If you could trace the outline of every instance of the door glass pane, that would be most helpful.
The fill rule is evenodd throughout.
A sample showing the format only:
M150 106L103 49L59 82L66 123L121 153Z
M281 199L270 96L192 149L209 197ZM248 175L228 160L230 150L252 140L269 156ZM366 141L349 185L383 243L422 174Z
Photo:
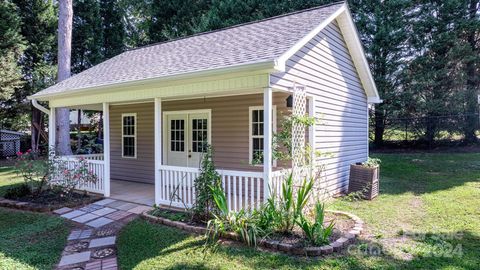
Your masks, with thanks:
M196 152L199 153L204 152L206 151L206 147L208 143L208 132L207 128L208 126L207 119L202 118L200 119L192 119L192 131L191 135L192 145L192 152Z
M184 135L185 121L182 119L172 119L170 122L171 131L170 132L171 136L170 137L171 144L170 142L171 151L183 152L185 147L184 146Z

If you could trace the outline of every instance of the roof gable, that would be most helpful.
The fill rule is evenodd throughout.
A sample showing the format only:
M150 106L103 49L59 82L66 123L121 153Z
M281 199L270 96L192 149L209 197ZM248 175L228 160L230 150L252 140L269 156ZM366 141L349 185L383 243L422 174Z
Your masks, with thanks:
M303 46L310 39L333 20L349 14L346 4L342 2L296 12L201 34L139 48L127 51L35 94L29 98L47 100L49 97L125 84L143 83L149 81L187 76L200 76L204 74L237 69L242 67L252 69L284 70L286 60ZM372 79L367 78L370 73L367 66L367 71L359 72L370 92L377 93ZM350 42L352 47L360 45L359 49L352 49L363 53L359 40ZM367 61L359 56L355 64L362 68L362 61ZM351 27L347 20L344 24L346 28Z
M210 32L130 50L123 53L69 78L34 95L33 98L64 93L81 89L101 87L108 85L159 78L210 70L214 70L258 63L269 62L274 67L275 59L288 50L314 28L344 5L343 2L293 13Z

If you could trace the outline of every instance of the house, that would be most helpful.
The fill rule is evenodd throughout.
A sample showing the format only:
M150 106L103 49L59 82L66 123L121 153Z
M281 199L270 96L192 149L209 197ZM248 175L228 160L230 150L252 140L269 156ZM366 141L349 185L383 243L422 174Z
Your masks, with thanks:
M15 156L21 149L21 137L24 136L24 133L8 130L1 129L0 132L0 157L4 158L6 157Z
M280 117L298 109L321 119L322 124L310 128L306 136L313 148L330 154L315 161L324 164L324 188L331 194L343 192L348 186L349 164L366 160L368 156L368 104L381 102L348 7L345 3L336 3L218 30L129 50L30 97L34 105L50 115L50 145L54 145L55 107L103 111L104 141L104 155L91 157L91 165L102 181L84 189L102 193L106 196L150 204L190 205L194 201L193 182L199 172L199 165L206 142L214 148L214 161L221 175L230 208L234 210L247 206L257 206L268 197L271 187L282 180L279 165L272 158L272 137L279 124ZM261 152L263 157L263 165L252 165L252 159ZM37 101L47 101L50 109L39 106ZM293 94L293 108L289 108L286 101ZM76 157L64 157L72 161Z

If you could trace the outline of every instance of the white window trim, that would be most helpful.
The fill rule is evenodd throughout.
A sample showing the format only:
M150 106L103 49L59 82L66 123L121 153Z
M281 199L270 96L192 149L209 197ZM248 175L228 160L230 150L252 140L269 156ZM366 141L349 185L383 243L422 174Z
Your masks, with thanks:
M131 159L136 159L137 157L137 128L138 124L137 119L137 113L123 113L121 116L121 127L122 125L121 134L122 154L122 158ZM134 147L134 156L125 156L124 153L124 138L127 137L133 137L134 139L135 144ZM124 117L130 117L133 116L134 118L135 127L134 125L135 131L134 129L135 134L133 135L124 135Z
M253 121L252 112L255 110L264 110L264 106L250 106L249 109L249 118L248 122L249 128L249 164L255 166L263 166L263 162L262 164L252 164L253 160L253 145L252 141L253 137L252 132L252 119ZM277 131L277 127L276 120L277 112L276 105L273 105L272 108L273 113L272 115L272 119L273 133L275 134ZM273 160L273 167L276 167L276 160ZM264 134L262 137L264 138Z

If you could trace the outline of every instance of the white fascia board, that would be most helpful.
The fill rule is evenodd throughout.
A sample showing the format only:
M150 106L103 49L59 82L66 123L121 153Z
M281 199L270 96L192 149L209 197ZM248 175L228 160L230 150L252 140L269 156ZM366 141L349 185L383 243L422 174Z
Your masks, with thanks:
M382 100L377 97L367 97L367 101L369 104L376 103L381 103L384 101Z
M375 82L371 73L360 38L352 17L348 7L338 16L337 21L355 66L370 103L381 103L382 101L378 93Z
M274 71L278 71L276 65L276 61L272 59L268 60L265 60L222 68L198 71L154 78L107 84L98 86L81 88L55 93L40 94L36 94L26 97L30 100L37 99L35 100L46 101L58 97L66 96L79 93L93 91L105 91L121 87L136 86L149 83L158 83L179 80L185 80L211 76L222 75L235 72L245 72L256 71L268 73Z
M286 69L286 64L287 60L291 57L297 52L324 29L328 25L334 20L341 14L348 10L346 4L343 4L339 9L332 14L314 29L310 32L287 51L277 58L275 62L276 66L275 67L276 70L285 71Z

